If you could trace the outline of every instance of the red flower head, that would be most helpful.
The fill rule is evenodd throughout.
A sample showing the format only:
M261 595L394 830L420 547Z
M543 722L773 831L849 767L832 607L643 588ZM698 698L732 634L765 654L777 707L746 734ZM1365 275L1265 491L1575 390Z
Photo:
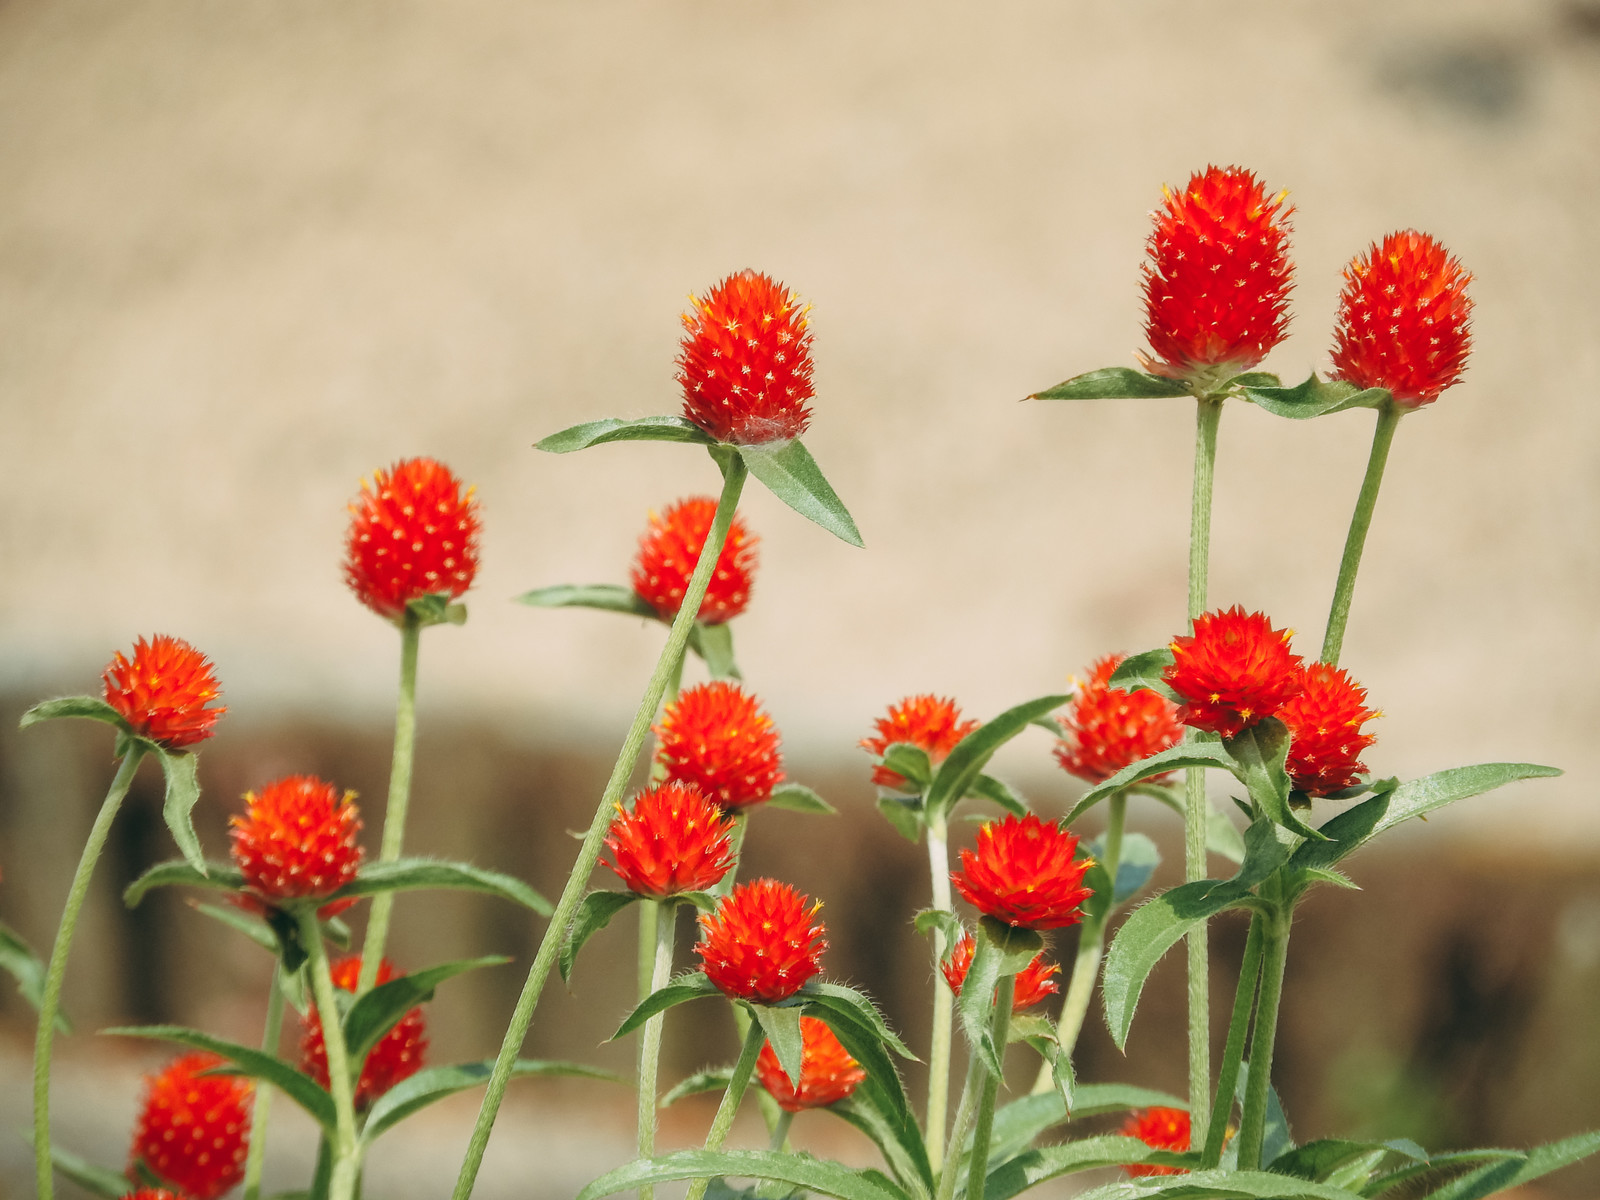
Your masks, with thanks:
M134 1191L130 1191L119 1200L184 1200L181 1196L164 1188L152 1187L142 1187Z
M718 502L712 497L690 497L667 508L664 514L649 513L650 527L641 538L631 577L632 588L666 621L676 616L709 532ZM697 617L704 624L721 624L743 613L748 603L752 573L756 565L755 539L737 515L733 518Z
M778 734L757 701L732 682L716 681L686 689L664 710L662 721L653 728L658 740L657 758L664 764L669 782L692 784L730 813L767 801L783 776Z
M424 1064L424 1056L427 1049L426 1026L421 1007L408 1011L371 1050L362 1066L354 1097L355 1107L364 1109L395 1085L416 1073ZM325 1089L329 1086L327 1056L320 1017L313 1005L302 1019L301 1058L300 1069ZM357 987L361 963L361 956L350 956L331 965L331 975L335 986L353 994ZM381 961L376 983L382 985L395 977L394 965L386 958Z
M1039 1003L1061 990L1055 978L1060 972L1059 965L1047 962L1042 951L1015 977L1013 1012L1018 1013ZM975 941L972 933L965 933L955 945L950 954L940 965L945 979L955 996L959 997L975 953Z
M1093 893L1080 885L1093 860L1074 858L1079 838L1031 813L1023 818L1008 815L1002 821L985 823L979 831L976 850L961 850L961 869L952 873L951 881L963 897L983 913L1013 927L1045 930L1074 925L1082 919L1081 906Z
M728 997L772 1005L792 995L805 983L820 972L820 957L827 946L824 925L813 919L821 906L788 884L765 878L735 886L714 913L698 917L704 936L695 949L702 957L705 975Z
M1247 613L1239 606L1195 617L1193 636L1179 636L1170 644L1175 660L1164 672L1163 679L1185 700L1177 715L1188 726L1232 737L1262 719L1276 715L1285 702L1302 689L1302 659L1289 650L1290 631L1274 629L1264 613Z
M848 1097L865 1078L867 1074L848 1053L824 1020L802 1015L800 1024L803 1046L799 1086L794 1085L784 1072L770 1043L764 1045L756 1061L755 1070L759 1082L784 1110L792 1113L811 1108L825 1107Z
M179 1056L158 1073L144 1077L145 1092L130 1151L129 1179L135 1178L134 1164L140 1161L165 1183L195 1200L215 1200L242 1180L250 1133L252 1084L240 1076L206 1073L227 1065L224 1059L211 1053L197 1052Z
M1432 237L1411 230L1391 234L1347 265L1333 352L1334 376L1363 388L1387 388L1400 405L1410 410L1435 401L1445 388L1459 381L1470 346L1471 300L1465 289L1472 276Z
M1173 705L1157 692L1145 690L1131 692L1108 686L1111 677L1126 655L1112 655L1095 662L1088 681L1079 687L1070 713L1064 722L1069 736L1057 743L1056 758L1067 772L1096 784L1109 778L1125 767L1177 744L1183 732Z
M356 840L361 824L351 792L340 793L334 786L314 776L289 776L266 785L259 793L246 793L247 815L230 817L231 853L249 888L271 903L307 897L324 898L355 879L363 853Z
M688 892L704 891L716 885L732 866L731 832L735 821L694 786L665 783L638 795L630 811L619 808L605 841L617 862L605 862L635 894L656 899Z
M1182 1153L1190 1150L1190 1114L1184 1110L1162 1107L1154 1107L1131 1114L1120 1130L1123 1135L1139 1139L1155 1149ZM1182 1168L1137 1163L1125 1165L1124 1170L1132 1177L1162 1176L1186 1173Z
M349 507L352 518L346 540L345 579L361 603L389 620L400 622L410 602L430 594L443 594L456 600L471 586L479 561L480 507L472 492L447 467L428 457L399 461L387 472L379 470L370 483L363 481L361 493Z
M952 699L923 694L905 698L898 704L889 706L887 717L875 720L876 735L862 740L859 746L880 757L891 743L909 743L926 751L931 764L937 767L962 739L980 726L976 719L962 721L960 710ZM872 781L876 786L905 791L911 786L903 776L881 765L873 767Z
M1287 727L1292 739L1285 767L1295 788L1311 796L1324 796L1351 786L1367 769L1358 756L1377 739L1361 731L1362 724L1382 714L1365 706L1367 694L1344 670L1321 662L1306 667L1302 672L1303 690L1284 705L1277 714Z
M1156 375L1212 385L1257 365L1286 334L1286 307L1292 266L1286 250L1291 208L1284 205L1285 192L1268 199L1261 181L1244 168L1210 168L1193 176L1181 194L1164 189L1165 205L1156 214L1144 269L1146 332L1153 355L1140 355L1146 370Z
M691 295L693 309L682 317L685 333L677 363L684 394L684 416L720 442L754 444L799 437L808 425L811 413L804 403L814 396L807 312L790 290L765 275L747 269L720 282L702 299Z
M118 651L102 675L105 701L128 721L134 732L171 751L185 748L213 736L215 723L227 708L206 706L221 694L211 662L187 642L165 635L156 635L147 641L143 638L136 640L131 661Z

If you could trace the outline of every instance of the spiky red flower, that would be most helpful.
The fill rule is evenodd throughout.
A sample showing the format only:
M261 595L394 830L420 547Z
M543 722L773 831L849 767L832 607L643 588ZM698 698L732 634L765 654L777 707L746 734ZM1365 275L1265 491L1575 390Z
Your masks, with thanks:
M881 756L892 743L908 743L919 747L927 753L930 763L936 768L963 738L980 726L976 719L962 720L960 709L952 699L925 694L908 697L888 709L887 717L875 720L876 735L862 740L859 745L875 756ZM911 786L904 777L880 764L873 767L872 781L876 786L905 791Z
M352 792L341 793L335 786L314 776L298 775L275 780L257 792L246 793L247 814L230 817L231 854L251 890L270 902L329 895L355 879L363 854L355 839L362 826Z
M417 1007L408 1011L373 1047L362 1066L354 1095L356 1109L365 1109L391 1088L422 1068L427 1047L426 1024L421 1008ZM315 1006L311 1006L303 1018L300 1048L300 1069L325 1089L329 1084L327 1057L321 1021ZM352 993L356 991L362 958L358 954L331 964L330 972L334 986ZM380 963L376 984L391 982L396 973L392 962L385 957Z
M792 1113L811 1108L826 1107L848 1097L866 1077L866 1073L845 1049L828 1025L817 1017L801 1016L800 1025L803 1046L799 1083L794 1085L783 1070L769 1042L763 1046L754 1066L758 1082L784 1110Z
M1190 1116L1187 1111L1159 1106L1132 1113L1120 1130L1123 1135L1139 1139L1155 1149L1182 1153L1190 1149L1191 1127ZM1186 1173L1183 1168L1137 1163L1125 1165L1124 1170L1132 1177L1162 1176Z
M1268 198L1262 183L1247 169L1210 167L1194 175L1180 194L1164 188L1165 204L1156 214L1144 270L1146 332L1153 355L1140 355L1146 369L1154 374L1208 386L1257 365L1286 334L1286 301L1292 286L1287 241L1293 207L1285 205L1286 192Z
M457 599L471 586L479 561L480 507L472 492L446 466L428 457L399 461L387 471L378 470L370 482L363 480L361 492L349 508L351 520L346 540L345 579L362 604L391 621L401 621L409 602L434 593Z
M666 778L671 782L692 784L730 813L767 801L783 777L778 733L756 699L732 682L715 681L686 689L664 710L662 720L654 729L658 742L657 757L666 766Z
M1057 743L1055 754L1062 767L1071 774L1098 784L1123 768L1177 744L1183 732L1174 707L1162 694L1149 690L1128 691L1108 686L1111 676L1126 656L1121 654L1104 657L1092 666L1089 680L1079 686L1070 712L1063 723L1068 736Z
M162 1181L195 1200L215 1200L242 1180L250 1133L252 1082L239 1076L207 1073L228 1064L218 1055L196 1051L173 1060L159 1072L144 1077L145 1093L133 1136L128 1177L136 1180L135 1164L141 1162Z
M677 614L713 522L718 501L710 496L690 497L668 507L662 514L649 513L649 530L641 537L631 576L632 589L669 622ZM750 534L742 519L734 515L698 614L698 620L705 624L721 624L743 613L748 603L758 539Z
M1296 789L1312 796L1324 796L1351 786L1367 769L1358 756L1377 739L1361 731L1362 724L1382 714L1366 707L1367 693L1342 669L1320 662L1308 666L1302 671L1303 689L1277 712L1292 737L1285 767Z
M1238 606L1205 614L1194 619L1193 635L1176 637L1170 645L1175 660L1163 673L1164 680L1184 699L1177 718L1191 727L1232 737L1259 721L1273 715L1302 688L1302 658L1289 650L1290 631L1273 628L1263 612L1247 613Z
M1051 995L1059 993L1060 989L1055 977L1060 973L1060 965L1046 961L1042 950L1015 977L1013 1005L1013 1013L1021 1012L1041 1002ZM975 939L971 933L965 933L940 965L944 978L955 996L959 997L975 953Z
M119 1200L185 1200L180 1195L165 1188L153 1187L141 1187L122 1196Z
M617 861L604 863L636 894L658 899L687 892L704 891L716 885L733 865L731 834L735 820L694 786L666 783L639 794L630 810L619 808L605 841Z
M745 269L714 286L703 299L691 295L692 310L682 316L685 333L677 363L684 394L684 416L720 442L755 444L798 437L806 429L811 413L804 402L814 397L807 312L790 290L766 275Z
M131 661L118 650L102 675L105 699L141 737L146 737L169 750L182 749L213 736L215 724L227 708L206 706L221 695L211 662L185 640L158 634L147 640L141 637L135 642Z
M785 999L820 972L820 956L827 947L824 924L813 920L821 905L788 884L764 878L735 886L714 913L698 917L704 935L696 947L708 979L727 996L769 1005Z
M1392 233L1347 265L1333 352L1334 376L1364 388L1387 388L1397 403L1409 409L1433 402L1447 388L1460 380L1469 349L1472 302L1465 289L1472 277L1432 236L1410 230Z
M1093 864L1092 858L1074 859L1079 839L1059 826L1030 814L1021 818L1009 815L1000 821L987 823L979 829L976 850L961 850L961 868L951 874L951 881L963 897L981 912L1011 926L1044 930L1074 925L1082 919L1081 905L1093 892L1081 886L1084 875Z

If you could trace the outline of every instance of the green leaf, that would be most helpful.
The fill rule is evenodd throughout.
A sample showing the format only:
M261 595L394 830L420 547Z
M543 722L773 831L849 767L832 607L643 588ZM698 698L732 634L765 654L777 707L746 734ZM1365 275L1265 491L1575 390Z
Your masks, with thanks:
M802 1003L806 1008L819 1010L815 1015L826 1016L826 1012L836 1012L848 1016L868 1030L880 1041L887 1045L903 1058L917 1060L915 1056L897 1035L890 1030L878 1008L863 992L847 986L813 979L807 983L795 997L785 1003Z
M588 893L579 904L568 932L559 952L558 965L563 982L569 981L573 964L578 953L589 938L595 933L606 927L615 915L642 898L631 891L617 892L601 890Z
M1148 374L1123 367L1109 367L1081 374L1043 391L1031 395L1028 399L1063 400L1118 398L1152 398L1185 396L1192 394L1189 387L1182 382Z
M933 769L926 749L911 743L895 742L886 746L879 762L886 768L900 775L920 792L925 791L933 780Z
M1276 1090L1269 1082L1267 1093L1267 1101L1262 1134L1261 1161L1272 1164L1287 1155L1295 1149L1287 1118ZM1236 1082L1234 1099L1242 1111L1246 1101L1250 1068L1249 1061L1241 1062Z
M958 918L952 913L946 910L930 908L921 911L913 918L914 929L919 934L925 935L936 930L942 933L947 947L952 946L960 940L965 930Z
M637 440L683 442L707 445L714 445L714 440L696 425L677 415L660 415L627 420L612 418L578 424L544 438L535 444L536 449L553 453L567 453L611 442Z
M719 1067L698 1072L685 1078L672 1088L661 1098L658 1107L665 1108L686 1097L713 1091L724 1091L732 1079L732 1067Z
M467 619L467 610L465 604L453 603L449 592L426 593L407 602L406 608L420 628L443 624L464 625Z
M1237 390L1250 387L1261 388L1281 387L1281 380L1279 376L1270 372L1251 371L1237 375L1228 380L1220 390L1237 392Z
M1600 1131L1592 1131L1538 1147L1528 1152L1521 1159L1495 1162L1452 1180L1436 1190L1426 1193L1428 1200L1474 1200L1518 1187L1600 1151Z
M1159 851L1153 841L1143 833L1125 833L1119 858L1113 901L1113 906L1121 906L1138 894L1149 882L1161 860ZM1100 877L1102 884L1108 883L1104 869L1104 838L1098 838L1086 847L1098 865L1089 872Z
M515 597L515 603L536 607L581 607L621 613L659 621L659 615L653 607L630 588L609 584L577 585L561 584L531 590Z
M1009 927L989 917L983 917L979 923L972 962L956 1003L963 1030L969 1044L983 1059L990 1072L997 1076L1001 1074L1001 1048L995 1046L991 1025L997 984L1002 975L1014 975L1025 967L1042 949L1043 939L1034 931Z
M696 621L692 628L689 644L705 663L708 671L714 680L731 680L738 681L742 679L734 654L731 622L708 624Z
M471 959L457 960L399 977L378 985L357 999L344 1019L345 1038L353 1073L357 1075L368 1054L383 1036L412 1008L431 999L437 984L469 971L510 961L506 956L484 956Z
M752 1003L751 1008L767 1037L767 1041L778 1060L780 1067L793 1085L798 1086L801 1072L803 1044L800 1025L801 1009L797 1007L777 1007Z
M123 894L124 903L128 908L136 907L151 888L176 885L195 886L216 890L239 891L244 888L244 876L230 863L211 861L204 864L204 872L185 860L170 860L153 866L126 888Z
M1038 718L1069 702L1071 694L1044 696L1013 707L971 732L955 746L939 767L927 791L925 807L929 819L944 818L957 802L970 791L996 751Z
M1235 774L1248 788L1252 800L1278 824L1304 838L1322 841L1325 836L1303 823L1292 811L1289 804L1291 784L1284 767L1291 739L1284 722L1269 716L1224 742L1237 765Z
M772 807L790 811L818 814L837 814L837 809L819 796L815 791L797 783L785 782L777 785L773 790L769 803Z
M862 547L863 543L854 521L802 443L797 439L741 446L737 449L750 472L782 501L800 514L853 546Z
M1164 679L1164 671L1174 663L1174 654L1169 645L1130 656L1123 660L1113 672L1108 684L1112 688L1127 691L1150 690L1158 693L1174 704L1182 704L1182 699Z
M157 752L164 772L166 788L163 817L179 849L190 866L203 875L208 870L192 821L192 810L200 795L197 773L197 757L192 753L161 750Z
M765 1151L724 1151L684 1150L650 1159L642 1159L609 1172L587 1185L578 1195L577 1200L592 1200L634 1190L644 1185L682 1180L723 1176L764 1179L803 1188L837 1200L910 1200L906 1192L879 1171L853 1169L798 1153L788 1154Z
M363 1144L369 1144L401 1120L438 1100L487 1082L493 1070L494 1059L424 1069L397 1084L378 1099L368 1113L362 1139ZM615 1073L578 1063L549 1060L518 1059L513 1063L511 1077L546 1076L571 1076L620 1083L626 1082Z
M62 718L82 718L94 720L111 725L131 737L133 730L124 717L103 699L87 696L73 696L44 701L29 708L20 719L19 727L24 729L43 721Z
M1007 1200L1050 1179L1071 1173L1140 1162L1151 1152L1150 1147L1138 1139L1114 1135L1104 1135L1026 1151L996 1165L992 1154L984 1188L985 1200Z
M1193 766L1221 768L1237 774L1238 766L1226 747L1220 741L1199 740L1180 744L1125 767L1110 778L1098 784L1082 795L1063 823L1069 825L1099 802L1116 792L1130 787L1152 777L1180 768Z
M876 802L877 809L905 839L913 843L920 841L923 825L923 818L920 800L909 800L887 795L880 795Z
M331 899L371 895L379 893L423 889L448 889L473 891L496 896L522 905L548 917L553 913L553 907L542 895L516 878L469 864L428 858L408 857L385 863L370 863L363 866L356 879L332 894Z
M897 1181L916 1200L927 1200L934 1192L934 1182L920 1133L913 1124L908 1131L881 1108L871 1088L858 1088L853 1094L828 1106L826 1111L854 1126L875 1143Z
M609 1040L620 1039L643 1025L651 1016L682 1003L702 997L721 994L714 984L701 972L697 971L679 976L641 1002L627 1018Z
M0 969L6 970L15 980L20 994L36 1011L41 1007L46 971L45 965L21 937L4 924L0 922ZM70 1035L72 1027L65 1015L58 1010L54 1025L57 1032Z
M280 951L280 944L272 930L261 916L230 905L215 905L200 903L192 903L196 910L242 934L276 956Z
M987 799L1008 813L1021 817L1026 815L1030 810L1024 798L1015 789L1005 782L987 774L980 774L968 790L967 795Z
M52 1163L57 1172L91 1193L112 1200L120 1200L135 1190L126 1176L95 1165L52 1144L50 1152Z
M1373 1178L1360 1189L1363 1195L1369 1197L1378 1196L1406 1183L1424 1176L1449 1171L1459 1178L1459 1168L1485 1163L1524 1162L1527 1157L1523 1152L1499 1149L1484 1149L1443 1153L1429 1156L1424 1153L1422 1160ZM1395 1139L1399 1143L1404 1144L1404 1139ZM1417 1189L1407 1189L1414 1195ZM1410 1149L1401 1152L1410 1155Z
M1385 389L1377 388L1363 390L1343 381L1324 381L1313 372L1304 382L1291 388L1251 385L1244 386L1243 397L1271 414L1292 419L1308 419L1357 407L1379 408L1391 398L1391 393Z
M1357 1200L1359 1193L1323 1184L1268 1172L1220 1168L1177 1175L1117 1181L1079 1194L1076 1200L1148 1200L1155 1197L1169 1197L1173 1200L1331 1200ZM1146 1157L1149 1162L1178 1157L1151 1150ZM987 1196L985 1200L1003 1200L997 1196Z
M1415 1155L1392 1144L1330 1139L1319 1139L1279 1155L1270 1161L1266 1169L1273 1172L1310 1180L1324 1180L1346 1165L1364 1160L1374 1152L1384 1155L1397 1153L1426 1162L1427 1154Z
M1158 1106L1187 1110L1187 1101L1164 1092L1123 1084L1080 1084L1075 1091L1073 1108L1069 1113L1059 1092L1045 1092L1026 1096L997 1108L994 1119L991 1160L1000 1161L1024 1150L1042 1133L1071 1119L1079 1119L1114 1112Z

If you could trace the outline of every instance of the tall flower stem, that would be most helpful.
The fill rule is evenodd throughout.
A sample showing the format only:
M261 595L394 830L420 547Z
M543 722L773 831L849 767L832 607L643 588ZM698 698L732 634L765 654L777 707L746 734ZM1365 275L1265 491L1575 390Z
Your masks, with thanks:
M771 1134L769 1142L769 1150L774 1153L778 1153L784 1150L795 1114L789 1110L784 1110Z
M1393 438L1404 410L1390 399L1379 410L1367 467L1348 531L1322 649L1321 661L1333 665L1338 665L1356 578Z
M672 673L676 671L723 545L746 477L744 462L736 453L727 455L723 487L713 521L682 603L629 730L569 877L538 949L501 1046L453 1194L453 1200L468 1200L518 1053L525 1038L539 997L600 852L602 840L640 753L646 733Z
M259 1200L261 1175L264 1161L267 1128L271 1105L272 1089L260 1083L255 1086L250 1136L244 1178L244 1200ZM262 1040L262 1051L270 1055L276 1055L281 1034L284 1000L282 987L281 964L275 963L268 995L268 1008Z
M937 1173L943 1164L948 1109L954 997L937 967L947 949L944 933L936 930L934 934L935 969L933 987L932 1027L929 1060L929 1091L926 1112L925 1142L930 1165ZM946 823L942 818L928 822L926 837L930 866L932 908L944 912L952 912L952 904Z
M307 964L326 1049L329 1089L334 1103L336 1124L333 1148L333 1162L328 1194L329 1200L353 1200L359 1166L350 1063L340 1011L337 1004L321 930L313 903L306 903L296 914L302 944L308 955Z
M756 1061L765 1039L760 1022L752 1019L742 1045L742 1049L707 1136L704 1148L707 1152L719 1150L725 1141L745 1092ZM702 1200L709 1184L709 1178L693 1180L686 1194L686 1200Z
M639 1158L648 1158L654 1155L657 1124L657 1076L665 1013L658 1013L647 1020L641 1033L638 1050L637 1084L638 1088L637 1129ZM671 974L675 928L675 911L672 900L664 901L645 901L641 907L655 909L653 957L651 973L648 983L649 995L667 985ZM640 1188L640 1200L653 1200L653 1186L645 1185Z
M1254 1030L1249 1057L1249 1069L1240 1128L1238 1166L1244 1170L1257 1169L1260 1165L1276 1032L1290 933L1290 913L1286 905L1263 917L1264 945Z
M1230 1112L1256 995L1263 950L1263 918L1258 914L1252 917L1242 960L1238 985L1217 1086L1213 1117L1204 1145L1203 1168L1219 1165L1226 1135L1227 1116Z
M398 859L401 851L412 780L416 721L415 708L416 678L421 626L416 614L408 607L402 619L401 632L401 663L391 770L379 862L388 863ZM395 893L385 890L374 896L367 926L356 995L363 995L374 986L380 969Z
M997 1095L1002 1080L1000 1073L985 1068L981 1094L978 1105L965 1195L968 1200L983 1200ZM992 1018L992 1033L997 1056L1003 1065L1015 990L1015 975L1003 975L998 983Z
M129 788L144 750L135 744L124 755L93 824L70 885L67 900L48 963L40 1007L33 1067L33 1118L37 1197L41 1200L50 1200L53 1192L49 1106L49 1091L54 1032L60 1009L60 998L70 947L95 864L101 854L115 816Z
M971 1053L968 1058L967 1072L951 1130L948 1145L954 1149L938 1174L939 1183L936 1200L953 1200L959 1173L961 1151L971 1127L985 1072L979 1054Z

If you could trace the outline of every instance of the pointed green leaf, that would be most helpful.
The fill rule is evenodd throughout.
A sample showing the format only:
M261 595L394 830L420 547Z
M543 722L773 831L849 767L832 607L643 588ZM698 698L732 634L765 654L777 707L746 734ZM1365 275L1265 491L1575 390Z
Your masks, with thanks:
M879 1104L879 1097L869 1088L858 1088L854 1093L828 1106L826 1111L852 1125L866 1135L878 1148L898 1184L916 1200L927 1200L933 1195L935 1187L922 1139L914 1124L908 1130L892 1118Z
M1428 1175L1449 1172L1455 1177L1459 1177L1461 1168L1485 1163L1524 1162L1527 1155L1520 1151L1497 1149L1482 1149L1428 1155L1424 1152L1420 1161L1374 1177L1359 1189L1365 1197L1375 1197L1391 1191L1400 1185ZM1390 1145L1405 1144L1405 1139L1395 1139ZM1417 1192L1415 1188L1406 1190L1411 1194ZM1411 1156L1409 1148L1401 1152Z
M643 1025L649 1017L682 1003L703 997L722 994L702 972L697 971L679 976L641 1002L627 1018L609 1040L620 1039Z
M131 736L132 730L127 721L108 703L102 699L88 696L73 696L44 701L29 708L20 719L19 727L24 729L43 721L62 718L85 718L108 724Z
M1458 1178L1427 1194L1428 1200L1474 1200L1522 1186L1551 1172L1581 1160L1600 1151L1600 1131L1593 1131L1541 1146L1527 1152L1521 1161L1509 1160L1489 1164Z
M1030 810L1024 798L1011 786L998 778L985 774L980 774L969 788L967 795L987 799L1008 813L1021 817L1026 815Z
M725 1091L731 1081L732 1067L721 1067L698 1072L685 1078L672 1088L661 1098L658 1107L665 1108L686 1097L713 1091Z
M1192 394L1189 387L1182 382L1148 374L1123 367L1110 367L1084 373L1028 397L1029 399L1062 400L1178 397Z
M864 544L854 521L802 443L797 439L737 447L750 472L782 501L800 514L853 546L860 547Z
M878 761L885 768L898 774L918 792L925 791L933 780L933 770L927 751L923 748L912 743L894 742L886 746Z
M622 613L656 621L660 616L653 607L630 588L609 584L577 585L563 584L530 590L515 597L515 603L536 607L580 607Z
M420 629L443 624L464 625L467 619L467 610L465 604L453 603L449 592L426 593L407 602L406 609Z
M1233 392L1245 388L1274 388L1282 386L1280 376L1270 372L1251 371L1234 376L1226 382L1221 390Z
M1224 742L1237 765L1236 775L1246 786L1254 802L1276 822L1303 838L1323 841L1325 836L1302 822L1289 806L1291 784L1284 767L1291 739L1284 722L1269 716Z
M8 927L0 922L0 968L12 975L23 998L37 1011L41 1005L46 971L44 963L31 949L23 939ZM64 1014L58 1011L55 1021L56 1031L65 1034L71 1033L71 1025Z
M52 1164L57 1172L91 1193L109 1200L120 1200L133 1192L133 1186L126 1176L94 1165L79 1156L72 1154L53 1144L50 1151Z
M1026 1149L1040 1134L1067 1121L1112 1113L1156 1106L1187 1110L1187 1101L1167 1093L1125 1084L1079 1084L1075 1091L1073 1108L1069 1113L1059 1092L1045 1092L1026 1096L997 1108L994 1119L991 1161L1002 1161Z
M822 798L812 789L793 782L785 782L777 785L773 790L769 803L771 807L791 811L828 815L837 813L837 809Z
M494 1059L424 1069L397 1084L378 1099L368 1113L361 1142L369 1144L400 1121L440 1099L486 1083L492 1074ZM537 1076L570 1076L620 1083L626 1082L615 1073L577 1063L548 1060L517 1059L512 1065L511 1078Z
M261 916L233 906L215 905L193 902L192 908L242 934L275 956L280 950L279 942L272 930Z
M946 817L957 801L970 791L996 751L1036 720L1071 700L1071 694L1044 696L1013 707L976 729L955 746L939 767L927 791L925 808L931 820Z
M808 982L790 1002L802 1003L806 1008L819 1010L815 1015L823 1015L821 1010L834 1011L847 1015L867 1029L902 1058L916 1060L916 1056L888 1026L882 1014L870 998L858 990L844 985L815 979Z
M909 800L887 795L880 795L876 802L876 807L896 831L908 841L915 843L920 840L923 826L923 817L919 800Z
M207 868L192 821L192 810L200 795L197 773L197 756L190 752L175 752L162 750L159 755L165 777L166 788L163 817L174 839L189 865L204 876Z
M1014 975L1025 967L1042 948L1042 938L1034 931L1008 927L988 916L980 920L975 940L974 955L957 1000L957 1009L964 1034L973 1050L981 1056L990 1072L997 1076L1001 1074L1000 1048L994 1045L992 1024L996 988L1001 975Z
M1174 663L1174 656L1170 646L1163 646L1156 649L1129 656L1123 660L1113 672L1108 683L1111 688L1127 691L1149 690L1156 692L1175 704L1182 704L1182 699L1165 680L1164 673Z
M510 961L506 956L484 956L471 959L458 960L399 977L378 985L357 999L343 1020L346 1041L353 1070L357 1073L371 1050L386 1033L412 1008L431 999L438 984L469 971Z
M767 1037L767 1041L778 1060L780 1067L793 1085L798 1087L800 1077L803 1042L800 1025L801 1009L797 1007L780 1008L754 1003L751 1008Z
M1220 1168L1177 1175L1121 1180L1080 1193L1075 1200L1152 1200L1156 1197L1170 1197L1174 1200L1342 1200L1357 1200L1359 1193L1319 1183L1263 1171L1248 1171ZM1157 1163L1179 1156L1150 1150L1143 1160ZM1008 1200L999 1194L986 1194L986 1200Z
M1070 825L1096 804L1118 791L1128 788L1145 780L1179 768L1195 766L1221 768L1237 774L1239 767L1226 747L1219 741L1196 740L1179 744L1128 766L1092 788L1080 798L1063 823Z
M929 908L921 911L914 918L913 924L916 932L925 935L936 930L943 934L946 947L952 946L958 942L966 931L954 914L946 910Z
M230 863L211 861L204 864L204 872L185 860L170 860L153 866L126 888L123 894L124 903L128 908L136 907L150 890L155 887L179 885L201 887L216 890L239 891L244 887L244 876Z
M1245 385L1242 397L1268 412L1291 419L1308 419L1357 407L1378 408L1391 399L1391 395L1386 389L1376 388L1363 390L1343 381L1323 381L1314 372L1302 383L1291 388Z
M711 445L715 441L696 425L677 415L660 415L628 420L609 418L578 424L544 438L535 444L536 449L553 453L567 453L611 442L638 440L669 441Z
M704 662L709 673L714 680L729 680L738 681L742 679L734 654L731 622L708 624L697 621L692 628L690 646Z
M878 1171L853 1169L798 1153L788 1154L765 1151L725 1151L683 1150L650 1159L644 1159L613 1170L587 1185L575 1200L596 1200L656 1183L721 1176L764 1179L799 1187L836 1200L910 1200L905 1191Z
M1426 1154L1414 1155L1391 1144L1331 1139L1320 1139L1278 1155L1265 1168L1274 1173L1290 1175L1309 1180L1325 1180L1336 1171L1350 1164L1362 1161L1376 1152L1381 1158L1390 1154L1401 1154L1426 1162Z
M566 937L562 944L558 959L558 965L562 980L568 982L575 958L588 939L595 933L606 927L615 915L642 898L632 891L617 892L601 890L588 893L579 904Z
M1007 1200L1053 1178L1078 1172L1140 1162L1151 1152L1150 1147L1138 1139L1114 1135L1104 1135L1022 1152L1009 1160L997 1163L992 1154L984 1188L985 1200Z
M356 879L331 895L330 899L372 895L377 893L424 889L448 889L473 891L496 896L522 905L548 917L554 912L550 902L529 886L514 877L465 863L417 857L408 857L385 863L370 863L363 865Z

